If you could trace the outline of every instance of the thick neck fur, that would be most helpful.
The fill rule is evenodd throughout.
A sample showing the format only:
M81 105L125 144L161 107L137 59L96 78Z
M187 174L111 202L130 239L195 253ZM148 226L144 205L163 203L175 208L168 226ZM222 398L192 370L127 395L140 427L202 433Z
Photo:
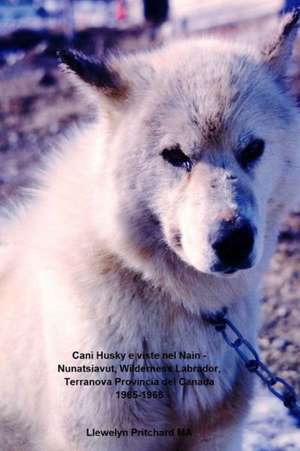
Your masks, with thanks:
M117 308L123 297L122 290L128 290L127 280L131 280L132 303L139 303L145 316L143 320L145 324L149 322L149 314L156 317L162 309L169 312L168 317L180 317L188 324L192 316L198 323L200 319L200 311L215 311L225 305L230 307L231 315L245 319L245 325L250 313L255 314L258 295L261 266L257 268L227 279L210 276L197 272L170 253L165 253L165 258L144 255L131 249L130 265L123 256L128 250L128 243L119 243L123 237L118 236L110 217L110 207L116 194L105 185L105 168L100 172L101 155L92 149L96 138L102 135L97 128L92 128L76 142L67 155L56 158L48 178L50 182L37 197L35 206L29 214L25 213L22 219L22 235L16 225L14 240L22 247L26 246L26 252L40 255L47 262L50 253L53 267L44 269L68 274L76 292L81 293L78 299L86 311L91 313L101 310L102 283L106 283L105 292L110 291L112 295L111 306ZM76 203L70 203L70 199L76 199ZM113 299L117 291L119 299ZM97 314L94 319L97 328ZM64 165L69 164L66 171ZM139 272L134 266L139 266ZM115 252L118 246L119 253Z
M149 296L157 297L157 293L167 297L175 308L182 308L187 314L198 315L201 310L214 311L225 305L231 307L237 306L243 299L257 297L259 290L260 275L267 265L275 243L282 212L278 212L275 206L267 228L269 247L265 252L260 264L256 268L238 273L235 277L223 278L200 273L184 263L171 251L159 249L156 256L151 249L134 249L114 224L114 197L118 195L107 182L105 166L99 171L102 162L101 135L102 131L97 127L92 127L71 146L66 154L58 155L50 166L50 181L38 194L33 208L21 217L20 224L16 223L13 241L21 246L25 245L29 251L51 254L54 259L66 266L79 285L90 287L97 284L105 266L107 272L110 265L113 277L124 272L135 280L137 292L140 285L147 288ZM95 139L99 139L99 148L93 151ZM17 233L21 225L23 234ZM76 199L76 203L71 203L69 199ZM34 233L43 229L43 233ZM12 234L7 239L10 243ZM88 273L88 280L84 279Z
M254 270L243 271L234 277L224 278L203 274L193 269L165 247L157 249L157 256L152 248L135 249L114 223L114 198L119 195L109 184L109 180L106 176L107 169L102 163L102 153L108 149L101 149L101 130L97 126L91 128L74 142L65 153L54 157L47 170L49 183L45 184L36 196L33 207L22 215L15 225L13 241L30 250L47 254L51 253L54 258L66 265L77 279L78 283L93 282L84 280L86 274L94 274L95 284L101 275L103 264L106 268L109 263L115 274L125 272L135 278L137 287L140 283L157 295L157 290L191 314L198 315L200 310L215 310L225 305L230 306L240 302L240 299L257 292L257 279L266 265L273 248L274 238L261 263ZM278 226L278 222L276 209L271 220L272 230L267 232L276 238ZM207 291L207 298L199 299L198 293L200 288L202 295ZM20 226L24 229L22 235L17 234ZM95 148L95 140L99 139L99 145ZM75 204L69 201L76 198ZM34 233L42 229L43 233ZM8 238L10 242L12 233Z

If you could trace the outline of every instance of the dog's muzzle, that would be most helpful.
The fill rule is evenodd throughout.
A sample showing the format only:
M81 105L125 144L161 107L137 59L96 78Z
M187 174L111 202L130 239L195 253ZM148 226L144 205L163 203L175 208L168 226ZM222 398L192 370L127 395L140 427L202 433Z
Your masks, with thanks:
M250 268L252 265L253 260L252 255L255 241L256 229L247 219L238 217L237 219L229 221L222 221L218 229L211 238L211 243L216 255L217 261L211 268L212 272L220 272L226 274L231 274L239 270Z

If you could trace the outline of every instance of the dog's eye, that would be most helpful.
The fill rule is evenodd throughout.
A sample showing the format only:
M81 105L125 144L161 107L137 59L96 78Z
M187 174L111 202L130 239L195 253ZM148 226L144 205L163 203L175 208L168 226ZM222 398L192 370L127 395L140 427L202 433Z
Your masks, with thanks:
M191 171L192 167L192 162L190 158L182 152L182 151L179 145L177 143L177 145L170 148L168 148L164 149L161 153L162 157L171 164L176 167L180 167L184 168L189 172Z
M239 156L239 161L241 165L244 169L247 169L251 167L251 165L255 163L262 155L264 151L265 145L264 141L261 139L255 139L246 146L243 150Z

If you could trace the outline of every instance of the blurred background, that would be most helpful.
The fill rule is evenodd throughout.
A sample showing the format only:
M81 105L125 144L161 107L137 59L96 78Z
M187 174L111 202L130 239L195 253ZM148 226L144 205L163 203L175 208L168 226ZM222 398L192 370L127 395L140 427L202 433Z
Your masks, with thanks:
M0 206L21 198L24 187L30 186L33 170L39 166L42 156L51 150L52 144L61 133L66 133L69 127L93 119L93 110L86 100L80 96L59 69L56 54L57 50L64 47L77 48L87 53L100 56L113 49L125 51L148 48L176 38L200 35L204 33L215 33L234 39L241 39L252 42L270 40L282 15L300 5L300 0L84 0L0 0ZM262 355L271 368L292 383L300 394L300 208L286 218L279 240L278 248L265 282L262 325L259 342ZM271 408L267 401L260 402L249 424L248 446L247 451L300 451L300 429L296 432L292 425L277 415L279 407ZM300 47L298 39L290 72L292 90L299 104L300 98Z

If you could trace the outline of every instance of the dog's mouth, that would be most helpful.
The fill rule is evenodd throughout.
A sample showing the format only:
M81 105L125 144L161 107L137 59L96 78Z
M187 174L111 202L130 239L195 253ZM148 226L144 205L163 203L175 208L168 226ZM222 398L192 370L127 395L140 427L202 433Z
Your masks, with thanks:
M231 276L237 274L238 272L252 268L254 265L254 259L250 258L238 265L232 266L225 266L224 264L220 263L215 263L211 268L211 272L214 274L222 276Z
M253 227L253 236L244 238L244 236L233 239L227 240L219 250L219 256L214 248L214 255L210 264L206 268L191 259L183 244L181 231L180 233L178 229L171 231L166 237L167 246L185 262L201 272L219 277L233 277L243 271L250 269L256 265L257 250L256 249L255 242L256 228Z

